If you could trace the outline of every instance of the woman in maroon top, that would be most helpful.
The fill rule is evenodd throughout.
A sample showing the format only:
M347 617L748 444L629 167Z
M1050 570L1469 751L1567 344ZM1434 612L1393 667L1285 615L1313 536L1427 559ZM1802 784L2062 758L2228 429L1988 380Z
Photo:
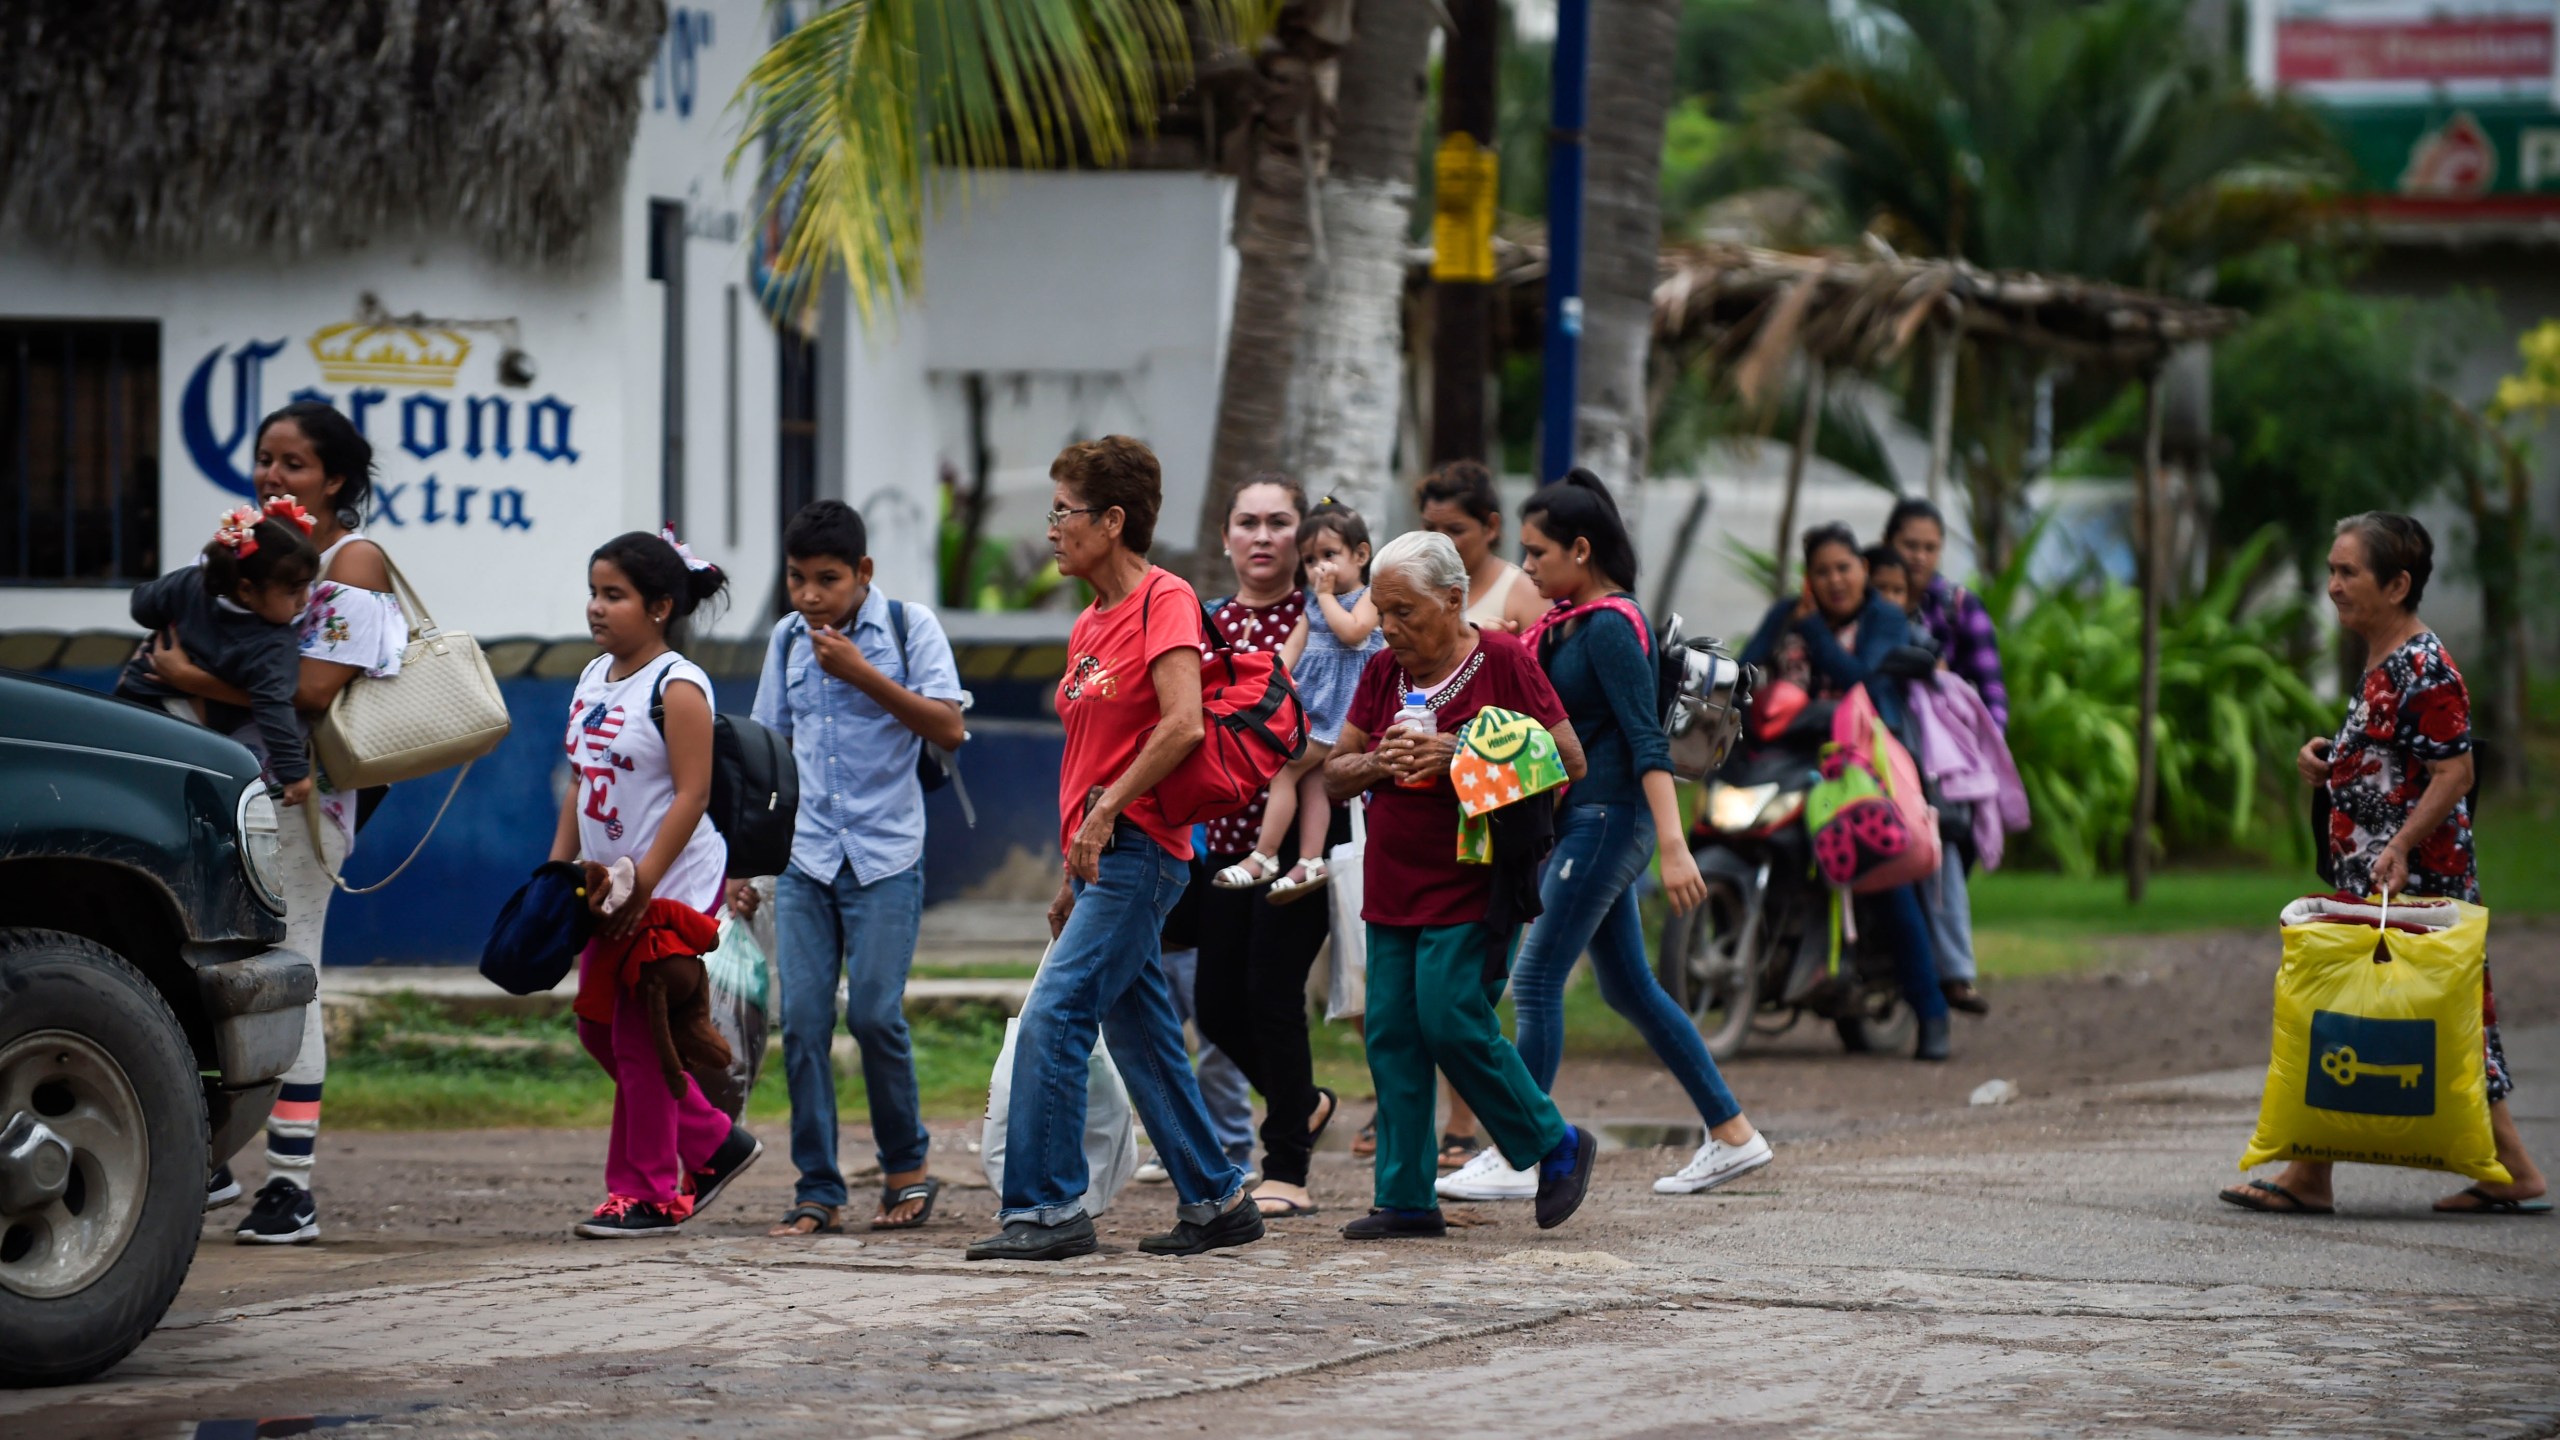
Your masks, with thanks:
M1263 1179L1253 1196L1267 1217L1278 1218L1316 1213L1307 1183L1312 1147L1332 1118L1339 1100L1313 1081L1305 991L1308 973L1329 932L1330 907L1324 903L1273 905L1261 883L1239 888L1201 886L1195 1002L1200 1036L1231 1060L1265 1100ZM1306 610L1304 592L1298 588L1297 529L1306 508L1302 488L1286 475L1265 471L1238 488L1229 506L1225 545L1238 582L1235 596L1213 606L1212 623L1238 649L1277 651ZM1246 812L1207 824L1206 875L1248 864L1267 803L1259 796ZM1286 872L1297 860L1294 830L1273 871L1251 877L1258 882ZM1337 810L1331 844L1348 841L1348 817Z
M1514 1168L1538 1168L1537 1223L1550 1229L1575 1211L1589 1185L1595 1143L1587 1130L1567 1124L1501 1031L1496 1011L1519 930L1493 916L1493 867L1458 860L1459 810L1449 777L1457 733L1488 705L1526 715L1551 732L1568 778L1586 774L1585 757L1561 702L1530 649L1510 635L1483 630L1465 620L1467 576L1454 545L1442 534L1414 531L1387 543L1373 560L1372 589L1388 648L1368 661L1324 777L1337 802L1368 795L1363 915L1368 940L1367 1052L1379 1102L1374 1209L1342 1230L1352 1240L1422 1237L1446 1233L1435 1190L1434 1070L1446 1074ZM1398 711L1417 693L1435 718L1429 732L1398 722Z

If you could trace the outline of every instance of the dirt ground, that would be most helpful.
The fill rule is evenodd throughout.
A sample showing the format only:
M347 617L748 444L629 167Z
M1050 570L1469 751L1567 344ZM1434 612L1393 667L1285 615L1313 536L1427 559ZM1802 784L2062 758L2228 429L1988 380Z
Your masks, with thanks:
M0 1436L161 1440L307 1432L428 1440L535 1433L614 1440L695 1437L1326 1435L1329 1440L1575 1434L1606 1440L1702 1433L1874 1440L1943 1436L2473 1435L2545 1440L2560 1432L2560 1255L2550 1220L2431 1215L2450 1176L2364 1167L2341 1173L2338 1216L2308 1220L2248 1214L2217 1203L2256 1111L2274 958L2271 937L2241 934L2120 945L2088 976L2000 985L1990 1020L1962 1023L1952 1065L1842 1054L1828 1034L1793 1034L1729 1067L1733 1083L1778 1146L1777 1164L1709 1196L1656 1196L1650 1182L1687 1157L1687 1102L1649 1062L1568 1060L1560 1089L1566 1110L1612 1137L1583 1210L1551 1232L1523 1205L1452 1206L1446 1239L1356 1246L1335 1231L1368 1202L1368 1172L1334 1139L1312 1176L1322 1215L1275 1225L1262 1243L1179 1261L1142 1256L1135 1241L1170 1221L1168 1188L1134 1185L1100 1221L1101 1253L1051 1266L964 1264L958 1247L993 1228L994 1204L968 1148L975 1116L940 1122L935 1168L953 1184L931 1226L911 1234L762 1239L792 1188L783 1135L719 1205L673 1238L624 1246L572 1240L567 1227L597 1199L603 1137L593 1130L326 1134L318 1173L321 1243L272 1251L228 1243L237 1209L212 1215L191 1279L159 1332L101 1381L61 1391L0 1394ZM2521 1126L2541 1154L2560 1152L2560 928L2515 929L2498 943ZM2014 1104L1972 1108L1966 1092L1994 1076L2021 1087Z

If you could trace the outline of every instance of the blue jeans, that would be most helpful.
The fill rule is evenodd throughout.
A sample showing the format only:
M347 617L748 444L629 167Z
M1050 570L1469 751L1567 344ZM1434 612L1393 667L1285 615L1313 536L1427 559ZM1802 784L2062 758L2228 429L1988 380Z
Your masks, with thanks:
M1917 1016L1924 1020L1947 1018L1950 1011L1941 988L1929 921L1919 894L1928 880L1872 893L1869 897L1887 926L1898 965L1903 993Z
M1528 930L1512 975L1519 1052L1541 1089L1551 1089L1563 1053L1563 994L1572 966L1588 948L1602 997L1611 1008L1631 1022L1685 1090L1710 1128L1742 1113L1689 1016L1665 993L1648 960L1636 888L1656 848L1650 807L1632 803L1569 806L1559 818L1559 839L1544 868L1540 897L1544 911Z
M1254 1136L1252 1104L1247 1079L1222 1050L1203 1041L1196 1054L1196 1078L1213 1126L1226 1158L1249 1170ZM1178 1019L1187 1025L1193 1023L1196 1012L1194 997L1199 957L1197 949L1164 950L1159 961L1169 984Z
M1972 984L1977 977L1970 912L1969 891L1963 860L1955 845L1947 845L1939 872L1918 886L1931 930L1937 977L1942 981Z
M1189 879L1189 866L1125 823L1111 852L1101 855L1095 882L1074 881L1074 909L1035 980L1018 1025L999 1221L1059 1225L1083 1213L1089 1178L1083 1146L1089 1061L1100 1033L1177 1192L1179 1218L1205 1224L1224 1211L1242 1191L1243 1168L1226 1159L1187 1058L1181 1023L1159 960L1164 919Z
M846 1027L858 1043L878 1161L885 1174L922 1168L929 1149L902 1000L918 936L924 889L921 864L864 886L847 864L823 883L793 865L777 879L776 896L785 1076L791 1103L791 1151L799 1174L795 1199L834 1207L846 1203L846 1186L837 1161L838 1129L832 1047L838 974L847 980Z

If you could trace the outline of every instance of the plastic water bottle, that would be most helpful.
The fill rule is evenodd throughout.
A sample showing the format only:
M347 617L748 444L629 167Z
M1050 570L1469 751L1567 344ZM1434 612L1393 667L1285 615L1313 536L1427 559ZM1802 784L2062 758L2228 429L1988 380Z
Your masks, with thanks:
M1394 724L1410 727L1415 733L1432 734L1437 733L1436 714L1428 705L1427 693L1418 690L1408 692L1404 698L1404 704L1396 714ZM1399 779L1398 784L1405 788L1426 789L1430 787L1431 781L1414 782Z

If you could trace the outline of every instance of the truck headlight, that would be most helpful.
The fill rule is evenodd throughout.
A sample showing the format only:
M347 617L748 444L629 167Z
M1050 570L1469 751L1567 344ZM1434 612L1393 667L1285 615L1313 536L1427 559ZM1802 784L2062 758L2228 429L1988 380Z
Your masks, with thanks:
M235 817L244 872L261 901L278 915L286 914L286 905L281 892L282 866L279 811L261 779L245 787L238 800Z

